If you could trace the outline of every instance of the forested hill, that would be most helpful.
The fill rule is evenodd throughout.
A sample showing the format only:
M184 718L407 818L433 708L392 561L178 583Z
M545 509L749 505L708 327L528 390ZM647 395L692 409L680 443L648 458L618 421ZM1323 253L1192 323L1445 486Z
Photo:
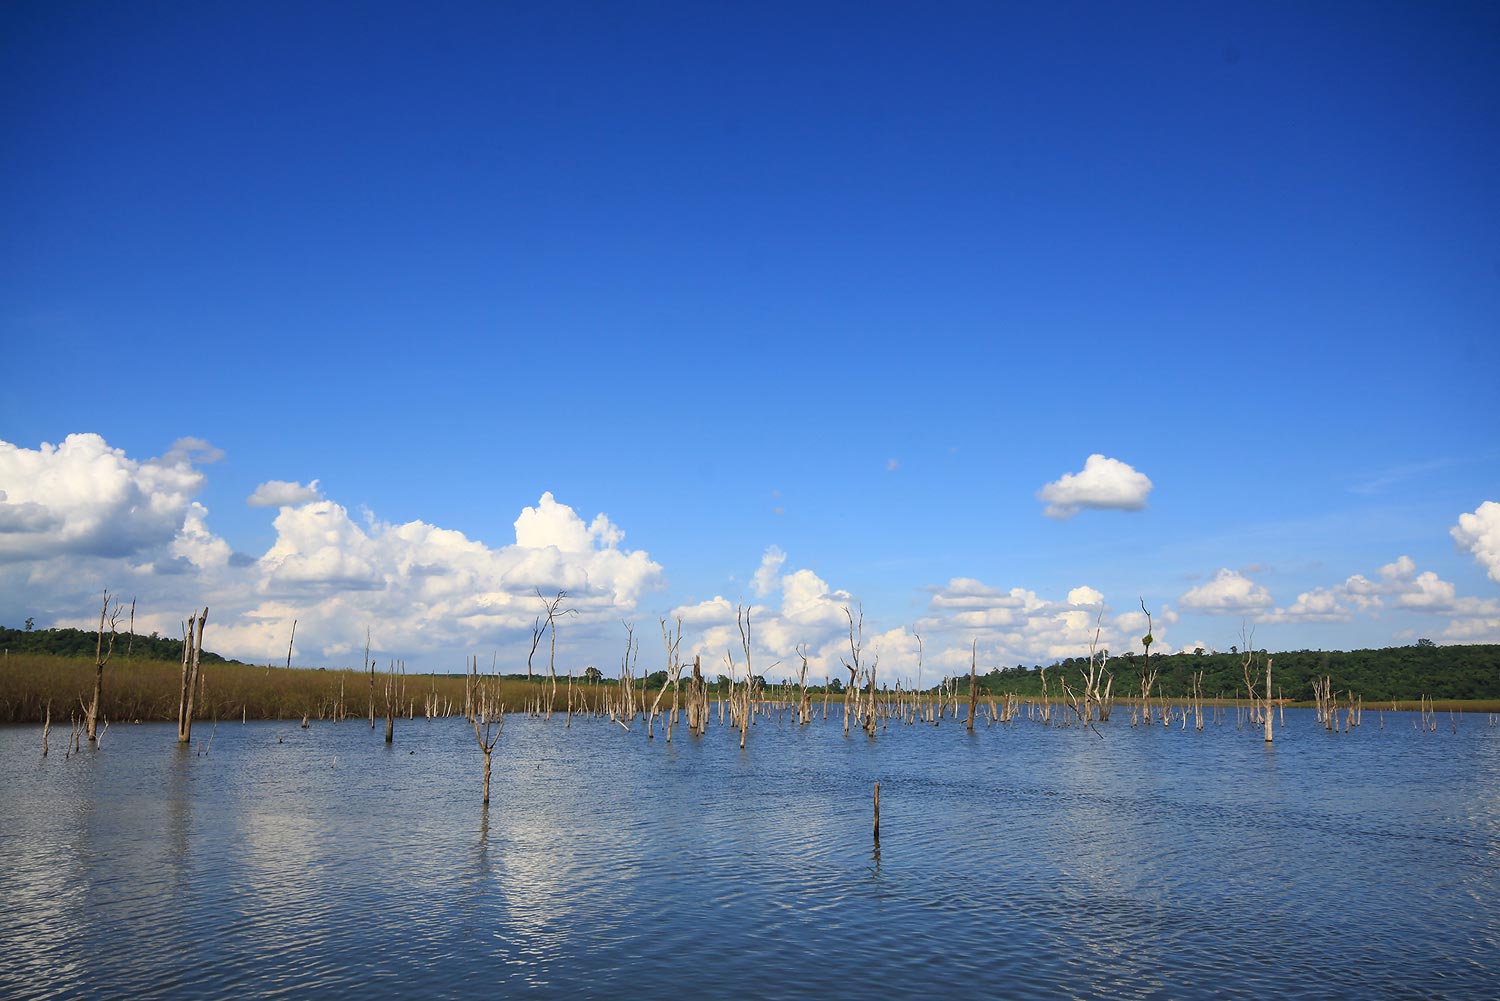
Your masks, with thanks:
M65 628L29 630L0 627L0 648L12 654L29 653L94 658L99 635L94 631ZM181 661L183 641L153 634L147 636L122 632L115 636L113 658L131 657L146 660ZM239 663L206 650L201 654L201 661L207 663Z
M1328 677L1337 692L1351 692L1368 700L1414 700L1424 695L1439 699L1500 699L1500 645L1435 645L1425 642L1410 646L1348 651L1285 651L1273 653L1273 688L1290 700L1312 701L1312 679ZM1151 657L1151 665L1160 671L1154 692L1167 697L1187 696L1191 691L1193 674L1203 672L1202 692L1208 697L1244 695L1243 658L1237 653L1183 653ZM1040 693L1040 668L996 670L980 677L989 692ZM1142 657L1137 654L1109 658L1107 669L1114 677L1114 694L1125 698L1138 693ZM1087 664L1087 656L1058 662L1047 668L1049 690L1057 691L1057 681L1065 678L1076 688L1080 672ZM1264 662L1258 652L1255 671L1257 689L1264 685Z

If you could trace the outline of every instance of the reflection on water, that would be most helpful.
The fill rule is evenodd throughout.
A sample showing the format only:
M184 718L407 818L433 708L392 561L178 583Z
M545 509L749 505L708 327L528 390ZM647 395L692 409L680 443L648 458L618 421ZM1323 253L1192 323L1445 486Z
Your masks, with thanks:
M1258 997L1391 996L1493 997L1500 933L1500 731L1475 720L1453 732L1419 734L1399 716L1334 738L1294 711L1273 748L1230 725L1198 732L1106 725L1098 735L1025 723L967 733L953 724L843 737L839 723L759 723L745 753L728 731L649 742L612 724L511 719L497 751L492 806L479 804L480 757L462 720L406 723L393 746L357 723L227 725L207 757L176 746L170 726L119 727L103 751L40 760L36 728L0 729L0 990L4 998L270 996L456 997L524 988L540 996L662 995L887 997L902 990L966 997ZM871 840L870 791L880 780L881 840Z

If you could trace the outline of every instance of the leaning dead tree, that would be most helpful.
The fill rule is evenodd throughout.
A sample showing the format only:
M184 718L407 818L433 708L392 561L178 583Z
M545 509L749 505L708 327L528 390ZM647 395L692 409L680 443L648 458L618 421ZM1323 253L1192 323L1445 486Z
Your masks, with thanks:
M110 609L110 597L107 589L104 593L96 645L96 670L91 704L83 707L87 740L95 742L98 736L98 723L102 692L102 681L104 670L111 656L117 631L117 625L122 613L118 600L113 610ZM108 641L104 638L108 626Z
M677 620L675 637L671 631L665 619L660 620L666 653L666 681L658 692L647 717L647 739L653 739L654 720L659 710L661 701L667 690L676 688L683 667L679 651L681 639L681 621L680 616ZM668 743L671 738L671 719L669 716L665 728Z
M534 674L533 661L541 639L546 634L546 627L542 622L541 617L536 617L533 625L531 646L527 659L527 681L529 687L534 681Z
M556 630L557 620L563 615L574 613L575 609L561 607L567 592L560 589L552 600L546 599L537 588L537 598L543 602L546 623L545 627L550 635L549 666L550 689L544 718L550 718L556 697L557 683L555 665L556 639ZM534 635L533 649L538 638ZM528 658L528 671L531 663Z
M190 616L183 628L184 638L178 720L178 743L189 744L194 710L194 699L200 683L201 658L203 633L208 611L206 606L201 613Z
M499 678L480 675L477 668L477 657L471 657L469 667L469 689L473 696L473 713L470 720L478 746L483 755L483 793L482 804L487 808L490 798L492 753L502 732L504 723L504 707L499 698Z

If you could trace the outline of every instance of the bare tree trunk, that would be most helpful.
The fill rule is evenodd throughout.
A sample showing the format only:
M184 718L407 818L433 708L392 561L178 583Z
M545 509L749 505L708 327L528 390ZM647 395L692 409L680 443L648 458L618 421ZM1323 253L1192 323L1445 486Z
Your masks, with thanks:
M370 637L368 626L364 653L365 659L365 665L369 678L369 721L371 730L375 730L375 665L369 654Z
M394 718L399 697L396 678L396 662L392 661L386 681L385 701L386 705L386 724L384 741L388 744L393 743Z
M966 728L969 732L973 732L977 705L978 692L976 684L977 658L977 640L974 640L971 650L971 665L968 719Z
M565 609L561 607L567 592L559 589L554 599L549 600L543 597L538 587L536 596L543 602L546 621L546 628L550 634L549 639L549 689L546 709L544 714L545 718L550 719L555 701L557 688L555 665L556 637L556 622L561 616L572 613L576 609ZM533 652L540 637L540 632L534 628ZM530 658L528 658L528 677L530 674Z
M799 688L799 696L797 717L799 726L807 725L811 719L811 711L809 697L807 690L807 675L809 667L806 644L802 644L796 649L801 662L798 684Z
M744 709L741 719L740 749L745 748L752 707L752 696L754 685L754 677L751 665L751 649L752 645L750 613L748 609L741 614L737 608L737 623L742 641L742 648L745 655L747 676L744 688Z
M677 685L682 667L679 651L681 638L681 619L678 618L675 638L669 630L665 619L660 620L666 652L667 679L658 693L648 714L647 723L647 739L653 739L653 724L665 692ZM670 743L670 718L666 724L667 739Z
M1264 741L1268 743L1273 741L1273 730L1271 706L1272 674L1272 658L1267 655L1266 664L1265 697L1264 728Z
M200 684L202 638L208 610L205 606L202 613L190 616L184 631L184 638L178 724L178 742L182 744L190 743L191 728L194 712L194 700Z
M477 656L471 659L469 674L475 694L474 712L470 719L478 746L483 755L483 806L487 807L490 801L492 753L503 729L504 721L504 707L498 698L499 677L493 680L493 690L489 679L483 678L477 673Z
M92 700L85 713L86 738L91 742L95 742L98 735L98 723L102 692L102 678L104 669L110 658L116 634L116 628L120 613L118 603L112 615L109 608L109 595L107 589L104 593L100 622L96 640L96 672L93 690ZM105 643L105 633L106 621L109 628L108 644Z

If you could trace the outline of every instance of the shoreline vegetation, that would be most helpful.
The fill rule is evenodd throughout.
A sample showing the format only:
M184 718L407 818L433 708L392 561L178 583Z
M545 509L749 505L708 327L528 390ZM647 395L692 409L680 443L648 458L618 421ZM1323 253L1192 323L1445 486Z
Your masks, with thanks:
M198 721L428 718L466 715L474 677L469 673L408 673L399 661L388 667L326 668L246 665L203 651L193 714ZM1347 652L1295 651L1275 653L1274 705L1316 707L1325 686L1342 703L1356 703L1369 710L1500 713L1500 645L1441 646L1422 645ZM97 674L94 634L78 630L0 631L0 723L60 722L86 713ZM946 705L956 720L1003 716L1048 706L1062 715L1091 661L1086 655L1043 667L998 669L941 678L918 693L889 684L857 693L899 716L903 707L920 707L923 719ZM490 705L545 715L658 715L692 688L679 662L674 670L608 678L592 667L550 677L543 673L485 675ZM99 718L119 723L175 720L182 702L181 641L118 635L98 707ZM1182 653L1150 656L1149 667L1156 677L1147 702L1166 708L1265 705L1264 691L1246 698L1242 654ZM757 705L757 714L800 710L843 712L847 687L835 678L821 685L755 677L749 696ZM1143 703L1135 682L1147 658L1125 654L1107 663L1116 684L1111 702L1127 716ZM746 699L745 680L704 674L694 697L712 702ZM86 638L90 649L56 653L27 651L23 647L73 643Z

